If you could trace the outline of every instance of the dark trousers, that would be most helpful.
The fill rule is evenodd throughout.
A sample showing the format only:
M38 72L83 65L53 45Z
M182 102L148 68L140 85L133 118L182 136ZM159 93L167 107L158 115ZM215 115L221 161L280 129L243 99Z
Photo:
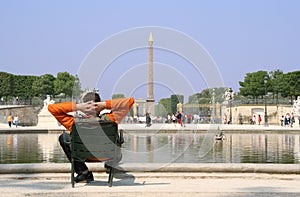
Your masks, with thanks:
M66 144L64 141L64 134L65 136L66 141L70 142L71 140L71 136L69 134L65 133L59 136L59 141L62 148L69 161L71 162L71 149L70 144ZM80 174L85 171L89 169L88 168L84 162L74 161L74 165L75 171L77 174Z

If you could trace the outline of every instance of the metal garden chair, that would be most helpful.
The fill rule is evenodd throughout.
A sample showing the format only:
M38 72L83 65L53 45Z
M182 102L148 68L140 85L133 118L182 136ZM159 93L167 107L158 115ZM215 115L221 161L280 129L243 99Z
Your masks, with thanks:
M109 121L101 121L76 121L72 128L71 138L71 142L65 142L71 144L71 183L73 188L75 184L74 177L74 161L89 162L106 162L106 165L109 166L109 172L108 183L110 188L112 185L114 173L114 168L117 164L117 159L120 149L118 145L119 140L118 127L117 123Z

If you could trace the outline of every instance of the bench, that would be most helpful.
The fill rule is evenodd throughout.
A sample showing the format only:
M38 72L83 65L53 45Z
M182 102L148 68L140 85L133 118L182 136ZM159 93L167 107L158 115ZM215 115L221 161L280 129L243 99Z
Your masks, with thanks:
M110 188L112 185L115 167L120 159L116 158L121 154L119 145L118 147L119 140L118 127L117 123L109 121L104 121L81 121L76 121L72 128L71 138L71 142L64 142L71 144L71 182L73 189L75 184L74 177L74 161L89 162L105 162L109 168L109 172L108 183Z

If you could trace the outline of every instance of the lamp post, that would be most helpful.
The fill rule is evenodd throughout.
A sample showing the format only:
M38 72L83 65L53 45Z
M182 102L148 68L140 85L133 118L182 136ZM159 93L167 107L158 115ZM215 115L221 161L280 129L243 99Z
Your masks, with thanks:
M229 100L230 112L230 116L229 121L231 125L232 123L232 92L233 92L232 88L229 88L229 94L230 92Z
M264 120L265 118L264 126L267 127L268 127L268 122L267 107L266 97L267 95L267 86L268 78L266 75L264 78L265 92L264 100L265 104L265 116Z
M76 74L75 78L73 91L75 98L75 102L78 103L79 97L79 85L80 81L79 83L79 78L77 74Z
M212 92L212 123L215 123L216 119L216 108L215 97L216 93L215 95L215 89L213 89Z

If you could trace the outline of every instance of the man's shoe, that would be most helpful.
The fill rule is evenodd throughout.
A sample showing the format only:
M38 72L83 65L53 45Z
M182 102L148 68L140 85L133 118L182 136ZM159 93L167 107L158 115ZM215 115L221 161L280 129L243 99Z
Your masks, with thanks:
M78 174L74 179L75 182L78 183L88 183L92 181L94 181L93 173L90 171L89 170L87 174L83 174L82 172L82 174Z

